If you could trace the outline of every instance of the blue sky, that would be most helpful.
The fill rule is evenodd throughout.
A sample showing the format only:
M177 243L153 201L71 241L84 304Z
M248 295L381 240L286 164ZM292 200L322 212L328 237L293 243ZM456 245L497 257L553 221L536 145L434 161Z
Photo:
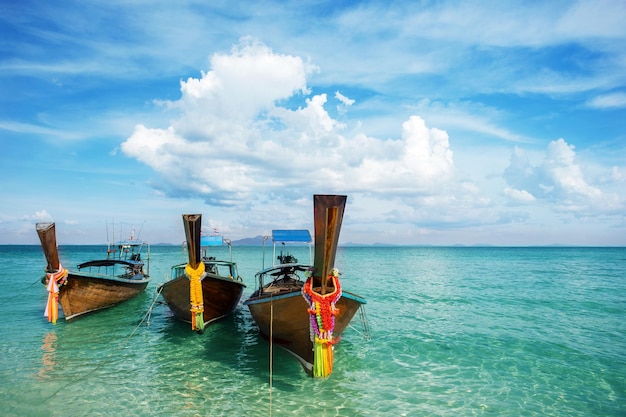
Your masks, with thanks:
M141 237L153 243L184 241L181 213L202 213L206 230L217 229L232 240L269 233L273 228L312 228L312 195L319 192L349 195L341 238L342 243L545 245L626 245L626 2L612 0L503 2L499 1L260 1L256 2L210 1L3 1L0 10L0 175L0 244L38 244L34 223L55 220L59 244L101 243L134 227Z

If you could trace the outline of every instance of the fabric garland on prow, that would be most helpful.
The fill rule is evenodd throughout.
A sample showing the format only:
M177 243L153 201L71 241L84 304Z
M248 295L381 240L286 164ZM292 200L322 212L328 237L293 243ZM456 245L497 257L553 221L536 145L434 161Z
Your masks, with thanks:
M303 296L310 307L308 311L310 318L311 339L314 347L313 377L328 377L332 372L334 343L333 332L335 325L335 317L339 312L335 305L337 301L341 298L341 289L338 277L339 273L337 269L333 268L328 278L334 289L332 292L323 295L318 293L313 289L312 284L313 277L309 276L304 285L302 291Z
M53 273L46 273L48 282L47 284L48 296L46 307L44 312L44 316L47 317L49 322L56 324L58 317L58 297L60 286L66 283L66 279L68 275L68 271L62 267L59 262L59 269Z
M185 272L190 281L190 306L192 330L200 332L204 331L204 322L203 315L204 311L202 287L202 280L205 275L205 266L203 262L199 262L195 269L189 264L186 265Z

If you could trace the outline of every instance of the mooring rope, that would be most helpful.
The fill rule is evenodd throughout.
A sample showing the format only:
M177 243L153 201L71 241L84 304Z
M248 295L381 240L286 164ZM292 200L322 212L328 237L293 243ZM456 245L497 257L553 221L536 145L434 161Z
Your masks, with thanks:
M158 287L152 302L148 310L147 315L146 326L149 327L150 325L150 320L152 311L163 288L161 285L160 287Z
M16 291L14 296L8 298L2 302L1 301L0 306L2 306L11 301L19 297L23 297L24 295L23 290L25 290L29 288L38 283L41 283L41 278L39 278L31 284L25 287L24 287L22 291Z
M369 323L365 312L364 306L360 306L359 311L359 315L362 326L362 331L360 331L355 327L349 323L349 327L362 336L367 341L371 340L371 335Z
M153 301L148 310L141 320L129 335L129 336L125 338L119 346L114 350L102 361L93 369L87 373L80 377L75 380L68 382L59 388L50 395L42 400L42 403L44 403L57 395L58 393L67 388L71 385L80 382L84 380L108 363L113 356L115 354L123 348L124 348L132 336L133 336L146 320L148 320L160 292L158 290L153 300Z
M270 295L270 336L269 340L270 346L269 351L270 355L269 362L269 391L270 411L269 415L272 416L272 393L273 371L273 295Z

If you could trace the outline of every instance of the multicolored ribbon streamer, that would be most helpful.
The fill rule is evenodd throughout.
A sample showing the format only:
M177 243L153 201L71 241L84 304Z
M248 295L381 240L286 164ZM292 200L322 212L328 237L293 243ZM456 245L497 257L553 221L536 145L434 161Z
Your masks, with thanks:
M323 295L316 292L312 287L312 277L307 278L302 290L303 296L308 303L310 307L307 311L310 315L310 319L311 339L314 345L314 354L313 377L326 377L332 373L334 343L333 332L335 325L335 316L340 312L335 306L336 302L341 298L341 289L338 277L339 273L334 267L328 278L334 289L332 292Z

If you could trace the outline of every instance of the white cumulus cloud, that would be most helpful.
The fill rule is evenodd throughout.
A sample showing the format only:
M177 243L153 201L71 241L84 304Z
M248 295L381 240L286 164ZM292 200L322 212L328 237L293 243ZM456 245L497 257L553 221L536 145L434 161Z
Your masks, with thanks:
M520 190L510 187L506 187L504 190L504 194L513 200L523 203L528 203L532 202L536 200L532 194L525 190Z
M336 91L335 94L335 98L341 102L344 105L349 107L355 103L355 100L351 99L350 99L342 94L338 91Z
M37 222L49 222L53 221L53 217L44 209L43 210L37 211L31 216L32 220L36 221Z
M308 95L306 80L313 68L298 57L275 53L262 43L246 38L230 54L216 54L211 60L212 69L198 78L191 78L181 82L181 98L167 106L180 111L179 116L165 129L137 125L133 133L121 146L123 152L149 166L160 175L154 186L167 195L202 198L210 204L229 205L248 203L261 195L272 193L279 195L296 192L302 195L315 191L334 192L365 191L371 193L412 194L430 192L439 193L437 185L450 181L455 170L447 132L427 127L425 121L417 116L410 117L402 126L400 138L380 140L357 132L348 137L344 133L345 126L326 112L327 94ZM355 102L337 92L334 97L346 106ZM285 100L299 100L302 104L297 107L284 105Z
M548 144L543 161L539 165L533 166L523 150L516 147L513 152L509 164L504 173L504 177L508 184L504 191L507 196L513 200L524 202L534 201L532 199L547 201L554 205L560 210L581 215L586 215L592 211L608 213L623 209L623 204L617 195L603 192L600 188L589 183L585 176L581 167L576 161L575 147L561 138Z

